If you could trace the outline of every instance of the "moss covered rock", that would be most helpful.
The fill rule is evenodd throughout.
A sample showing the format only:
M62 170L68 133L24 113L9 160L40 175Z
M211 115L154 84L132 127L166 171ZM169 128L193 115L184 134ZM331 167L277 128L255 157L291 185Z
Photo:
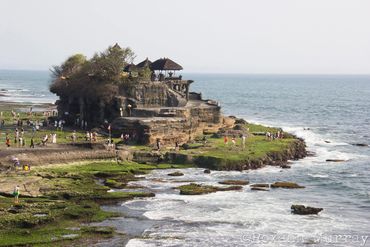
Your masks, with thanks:
M298 183L288 182L276 182L272 184L271 183L271 188L280 188L293 189L300 188L304 188L306 187L296 184Z
M180 194L183 195L198 195L211 193L219 191L223 191L240 190L242 189L242 186L234 186L224 187L220 187L191 183L187 185L185 185L179 186L178 189L180 189Z
M249 181L245 180L226 180L218 182L219 184L230 185L248 185L249 183Z
M178 171L170 173L169 172L168 176L181 176L185 175L181 172Z

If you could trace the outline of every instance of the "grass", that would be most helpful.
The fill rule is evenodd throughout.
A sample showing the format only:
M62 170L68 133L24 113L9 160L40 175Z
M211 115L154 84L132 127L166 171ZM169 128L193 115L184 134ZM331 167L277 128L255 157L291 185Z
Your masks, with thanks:
M284 139L267 140L264 135L250 135L247 137L245 147L243 147L241 138L237 137L235 147L232 143L230 139L227 145L226 143L225 145L223 137L207 136L207 143L205 144L200 141L192 144L191 148L185 150L181 150L179 153L193 156L197 165L213 169L239 169L241 163L257 163L262 160L266 159L270 155L276 155L276 157L282 157L284 153L290 149L297 141L295 137L284 132ZM277 128L261 126L262 125L249 124L245 124L250 133L257 132L268 132L275 133L282 130ZM202 138L197 138L201 140Z

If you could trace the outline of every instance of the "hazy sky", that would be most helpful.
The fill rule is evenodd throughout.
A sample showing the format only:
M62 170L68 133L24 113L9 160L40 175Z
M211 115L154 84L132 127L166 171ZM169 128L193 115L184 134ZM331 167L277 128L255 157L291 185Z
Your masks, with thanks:
M122 46L130 46L137 55L136 63L148 56L152 60L162 57L169 57L183 65L186 72L267 73L363 73L370 74L370 0L173 0L65 0L61 1L45 0L0 0L0 69L47 69L62 62L71 54L82 53L89 57L96 51L100 51L117 42Z

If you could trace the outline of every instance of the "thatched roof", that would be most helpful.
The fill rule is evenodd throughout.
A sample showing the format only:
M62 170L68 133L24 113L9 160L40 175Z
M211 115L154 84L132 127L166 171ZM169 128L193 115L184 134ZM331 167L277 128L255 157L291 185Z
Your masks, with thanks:
M150 66L152 63L147 57L145 60L137 64L136 67L142 69L140 68L150 67Z
M175 62L168 58L161 58L152 63L150 67L153 70L182 70L183 68L183 67Z
M134 64L129 64L125 66L124 69L125 72L130 72L137 71L137 66Z

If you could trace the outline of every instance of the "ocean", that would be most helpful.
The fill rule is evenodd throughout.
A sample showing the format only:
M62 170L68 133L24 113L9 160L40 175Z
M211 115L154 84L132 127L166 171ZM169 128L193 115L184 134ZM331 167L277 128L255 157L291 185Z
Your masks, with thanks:
M225 115L233 115L244 118L251 122L281 127L285 130L305 139L308 150L316 155L297 161L292 161L292 168L283 170L276 167L268 167L258 170L238 172L234 171L214 171L210 174L204 174L202 169L193 168L181 170L185 175L175 180L190 180L215 185L218 181L228 179L245 179L253 183L272 183L278 181L293 181L305 186L305 189L291 190L251 191L248 185L242 191L219 192L206 195L194 196L180 195L172 188L179 185L168 178L168 170L156 170L147 175L145 180L136 181L131 183L148 187L157 194L155 198L137 199L117 205L105 206L104 209L123 212L126 216L99 223L101 225L112 225L121 231L133 236L126 246L277 246L370 246L370 147L355 146L356 142L370 144L370 76L340 75L238 75L216 74L185 74L184 78L193 79L192 91L202 92L203 97L219 101ZM38 72L0 71L0 101L10 101L53 102L57 98L48 92L49 72ZM290 214L290 207L293 203L325 208L319 215L302 216ZM119 238L103 243L99 246L118 246ZM326 162L327 159L340 159L346 162L333 163Z
M54 103L57 99L56 95L49 92L49 85L51 81L51 72L47 71L32 71L10 70L0 70L0 102L3 101L25 103Z

